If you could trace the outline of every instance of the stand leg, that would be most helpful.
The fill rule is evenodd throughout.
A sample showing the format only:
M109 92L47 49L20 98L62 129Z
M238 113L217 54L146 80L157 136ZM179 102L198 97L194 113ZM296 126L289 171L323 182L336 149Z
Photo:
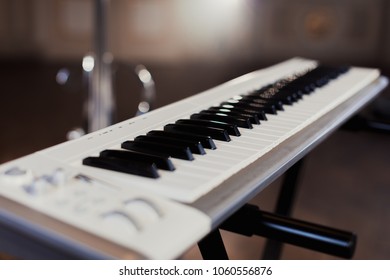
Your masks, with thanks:
M228 257L219 229L215 229L199 242L198 245L199 249L204 260L228 260Z
M286 172L281 188L276 206L275 213L285 216L290 216L293 204L295 197L296 190L300 172L302 168L304 159L302 158L296 163ZM279 259L282 252L283 243L273 240L267 240L263 254L262 259L269 259L267 260Z

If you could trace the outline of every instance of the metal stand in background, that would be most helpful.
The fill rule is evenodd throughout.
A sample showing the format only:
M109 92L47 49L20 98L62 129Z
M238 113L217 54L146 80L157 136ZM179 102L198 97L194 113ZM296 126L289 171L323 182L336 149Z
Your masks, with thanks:
M116 107L113 86L113 75L112 66L114 62L113 55L108 51L107 44L107 38L108 28L107 28L109 0L94 0L94 52L88 55L84 56L82 61L83 77L87 84L87 93L84 109L84 119L81 128L76 128L69 132L67 138L70 139L75 139L87 133L101 129L113 124L115 120ZM156 96L155 84L151 74L144 65L137 65L131 69L139 81L142 87L137 111L134 115L140 115L152 110ZM61 69L57 75L64 78L56 81L63 85L67 82L69 74L68 69Z
M88 117L88 125L87 132L95 131L108 126L112 124L115 110L112 83L112 77L111 66L113 59L112 55L107 50L107 8L109 0L95 0L94 2L95 14L94 23L95 28L94 33L94 46L95 50L94 55L94 64L91 72L88 93L87 113Z

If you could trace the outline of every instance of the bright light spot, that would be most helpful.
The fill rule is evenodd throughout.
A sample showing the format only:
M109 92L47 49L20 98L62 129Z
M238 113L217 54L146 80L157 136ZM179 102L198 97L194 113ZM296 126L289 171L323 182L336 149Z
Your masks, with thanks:
M59 70L56 76L56 80L58 84L62 85L66 84L67 80L68 82L69 76L70 74L68 69L63 68Z
M152 78L150 72L148 70L144 69L142 69L139 73L138 75L140 79L143 83L148 83L150 82Z
M84 130L80 128L77 128L72 130L67 133L67 138L68 140L72 140L77 139L83 136L84 134L85 136L85 132Z
M143 101L141 102L140 102L138 106L138 110L142 113L146 113L150 110L150 106L148 102Z
M150 83L152 81L152 77L150 72L146 69L144 65L137 65L135 69L135 71L138 76L138 77L142 83Z
M82 68L87 72L91 72L93 70L94 66L94 58L92 56L88 55L88 56L83 57L82 64Z

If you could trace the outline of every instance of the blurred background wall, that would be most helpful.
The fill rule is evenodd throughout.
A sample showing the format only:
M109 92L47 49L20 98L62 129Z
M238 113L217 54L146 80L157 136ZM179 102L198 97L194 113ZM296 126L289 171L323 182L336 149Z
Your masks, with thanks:
M117 60L174 63L192 61L253 63L299 55L322 59L360 63L390 63L390 53L385 51L389 48L389 6L386 0L345 0L341 1L327 0L306 1L298 0L293 2L284 0L201 0L195 1L181 0L112 0L109 6L109 48ZM77 60L92 49L93 27L93 0L0 0L0 57L38 56L47 60Z

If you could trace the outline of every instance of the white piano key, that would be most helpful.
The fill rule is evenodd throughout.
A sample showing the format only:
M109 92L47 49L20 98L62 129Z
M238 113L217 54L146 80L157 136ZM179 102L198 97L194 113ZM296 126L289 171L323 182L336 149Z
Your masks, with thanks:
M278 133L281 137L282 136L293 128L296 127L296 124L291 125L287 126L286 124L282 124L278 122L266 122L268 123L264 123L261 129L265 131L266 130L273 132L273 131L277 131L277 135Z
M238 159L244 159L252 154L253 154L254 149L243 147L239 145L235 146L232 140L231 142L221 143L218 144L217 147L219 149L218 154L235 157ZM229 145L228 143L232 143L234 145Z
M260 139L255 139L242 135L244 136L237 137L237 139L235 139L233 144L238 147L239 147L256 150L261 150L269 145L273 143L273 141L269 141Z
M240 130L242 136L240 137L244 136L248 138L248 139L252 139L255 141L259 139L262 140L271 142L271 143L278 139L279 137L275 135L272 135L268 134L261 129L262 127L262 125L258 125L260 126L256 126L255 129L251 130Z
M228 168L232 166L233 165L225 164L227 163L224 164L223 158L219 157L220 158L212 157L214 158L202 157L204 158L199 157L195 157L196 162L194 162L194 165L201 167L203 169L211 170L216 171L219 173L222 172Z
M303 121L301 119L301 121L291 118L288 114L288 112L282 112L277 115L273 115L268 117L268 123L272 124L274 126L286 127L290 127L300 123Z
M255 134L258 132L262 134L263 134L275 137L279 139L281 137L286 133L281 130L275 129L275 127L273 127L267 122L263 122L258 129L247 131L247 133L251 133Z
M176 169L175 171L171 172L167 171L167 173L175 175L174 173L177 171L188 174L194 177L204 177L215 176L224 169L218 168L218 165L211 167L211 165L206 163L200 159L197 158L193 161L188 161L177 159L173 159L172 161Z
M237 163L239 161L231 155L235 155L233 154L223 154L219 151L213 150L207 150L207 154L205 156L201 157L197 155L195 155L195 159L200 162L210 162L222 167L223 169L221 170L223 170Z

